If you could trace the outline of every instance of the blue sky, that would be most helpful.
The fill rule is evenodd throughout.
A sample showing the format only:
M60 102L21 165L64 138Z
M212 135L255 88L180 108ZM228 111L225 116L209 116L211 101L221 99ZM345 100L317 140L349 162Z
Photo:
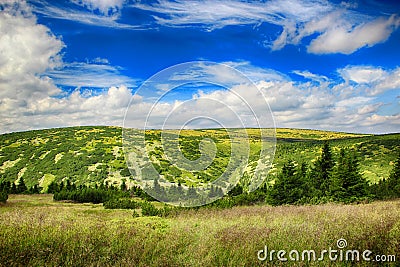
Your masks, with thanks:
M277 127L291 127L367 133L400 132L400 49L400 4L396 1L358 1L286 0L254 1L224 0L182 1L72 0L67 1L23 0L2 0L0 6L0 132L8 132L44 128L83 125L122 125L126 107L140 85L154 74L170 66L190 61L212 61L234 67L250 78L265 97L271 108ZM175 90L159 115L164 116L183 101L206 97L224 101L229 93L219 88L212 89L197 88L190 90ZM138 121L145 119L146 108L141 109L147 100L135 95L141 102L132 102ZM217 83L225 70L200 64L201 72L213 75Z

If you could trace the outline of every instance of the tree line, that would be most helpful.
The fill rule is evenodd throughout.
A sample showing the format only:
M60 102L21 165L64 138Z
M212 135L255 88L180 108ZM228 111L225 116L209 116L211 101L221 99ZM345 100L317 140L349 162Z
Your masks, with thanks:
M335 159L328 142L325 142L322 149L322 153L313 164L309 166L305 163L299 164L291 160L286 161L274 184L267 193L266 200L269 204L275 205L290 204L314 204L326 202L339 202L348 203L373 199L384 199L400 197L400 153L395 162L392 171L389 177L376 184L370 185L362 175L359 168L359 159L355 150L341 148Z

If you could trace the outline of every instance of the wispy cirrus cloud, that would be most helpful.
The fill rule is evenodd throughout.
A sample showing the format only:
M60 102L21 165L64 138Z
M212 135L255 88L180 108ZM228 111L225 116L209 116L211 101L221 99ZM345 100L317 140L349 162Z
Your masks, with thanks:
M130 6L155 13L154 18L158 24L173 27L189 27L196 25L208 30L212 30L222 28L226 26L237 25L256 24L266 22L283 26L288 19L300 22L306 22L320 14L332 10L332 7L326 1L318 0L302 1L304 0L274 0L263 2L253 1L247 2L239 1L215 0L182 1L184 0L170 1L163 0L150 4L146 4L138 2Z
M108 16L113 15L119 13L123 6L124 2L126 2L126 0L71 0L72 2L76 4L84 7L92 11L98 11L102 14Z
M315 54L324 54L335 53L350 54L364 47L370 47L387 40L400 24L400 18L395 15L378 17L364 14L354 10L352 5L344 4L335 4L327 1L317 0L272 0L263 2L253 1L242 2L238 0L232 1L224 0L170 1L162 0L152 4L145 4L138 2L130 6L154 13L153 17L157 24L170 27L199 27L210 31L233 25L259 25L265 23L280 26L282 30L273 41L265 41L264 44L272 50L279 50L289 44L296 45L300 44L306 37L315 35L308 45L307 52Z
M385 42L400 25L400 19L398 15L366 14L356 9L355 5L343 3L338 4L322 0L276 0L262 1L218 0L195 0L191 1L179 0L174 1L162 0L150 3L142 1L131 3L125 0L72 0L69 5L59 6L55 3L44 0L31 0L34 12L46 17L72 21L88 25L119 29L140 30L147 30L161 26L179 28L191 27L211 31L223 28L227 26L253 25L256 27L263 24L279 26L281 30L269 36L261 43L272 50L279 50L288 45L306 45L308 53L317 54L329 54L333 53L350 54L364 47L371 47L377 44ZM121 9L139 10L146 13L147 20L136 21L129 17L121 17ZM305 39L308 43L303 44Z
M92 88L107 88L114 86L124 85L130 87L137 87L138 81L120 73L123 69L123 68L102 63L95 63L99 61L104 63L104 59L98 59L93 62L80 62L64 63L61 68L53 69L42 74L52 79L55 84L61 86Z
M119 22L120 16L119 10L122 8L122 4L117 3L115 7L113 3L108 4L95 1L72 1L76 3L60 7L56 3L43 0L31 0L32 8L33 12L42 16L55 19L66 20L93 26L113 28L117 29L140 30L148 29L150 25L135 25Z
M293 70L295 71L291 71L295 74L303 77L304 78L321 83L326 82L329 80L328 77L321 75L314 74L307 70L303 71L299 70Z

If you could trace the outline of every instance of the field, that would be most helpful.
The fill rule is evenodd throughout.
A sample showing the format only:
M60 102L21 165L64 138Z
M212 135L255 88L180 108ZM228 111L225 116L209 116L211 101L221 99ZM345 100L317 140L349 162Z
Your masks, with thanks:
M337 239L344 238L347 242L347 247L342 250L369 250L374 253L369 256L372 260L377 255L385 255L387 260L394 260L389 255L395 255L398 263L400 255L400 200L356 205L329 204L314 206L288 206L272 207L264 205L259 206L236 207L229 209L210 209L187 210L168 218L152 217L132 217L132 210L106 210L99 204L77 204L61 202L53 202L52 195L11 195L6 205L0 206L0 266L169 266L352 266L355 262L338 261L330 261L327 254L324 261L291 261L284 263L278 261L275 253L272 260L259 261L257 257L258 251L268 247L268 251L279 250L292 251L315 250L318 258L321 250L337 249ZM355 265L366 266L383 266L377 262L360 261ZM389 266L397 266L393 263Z

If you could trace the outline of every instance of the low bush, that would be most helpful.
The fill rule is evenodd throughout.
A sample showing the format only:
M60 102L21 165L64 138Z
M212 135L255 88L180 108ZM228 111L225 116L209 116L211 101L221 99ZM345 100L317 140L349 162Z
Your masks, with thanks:
M140 207L139 203L135 201L132 199L126 198L122 198L124 199L111 199L103 203L103 206L107 209L136 209Z
M8 193L4 191L1 191L0 194L0 202L5 203L6 203L6 202L8 198Z

